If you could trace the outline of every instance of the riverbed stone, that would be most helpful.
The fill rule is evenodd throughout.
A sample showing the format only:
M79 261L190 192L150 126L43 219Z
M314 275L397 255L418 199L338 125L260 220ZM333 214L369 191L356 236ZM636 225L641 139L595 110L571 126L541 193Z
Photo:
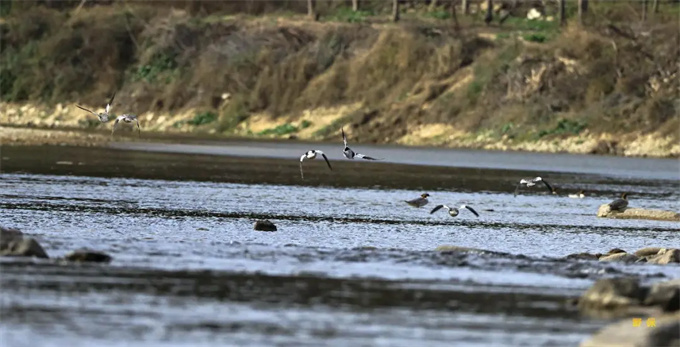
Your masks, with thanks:
M633 317L641 319L640 326L634 326L632 318L628 318L613 324L606 326L589 338L580 343L580 347L629 347L652 346L680 346L680 311L674 314L643 317Z
M578 253L570 254L565 257L566 259L585 260L597 260L603 255L599 253L593 254L585 252L581 252L583 253Z
M672 211L637 208L627 208L623 211L613 211L609 205L610 204L604 204L599 206L597 213L597 217L606 218L629 219L646 219L651 220L674 221L680 221L680 213Z
M609 309L629 306L634 305L639 305L645 297L646 292L645 288L640 287L638 280L634 278L612 278L608 279L603 279L599 280L584 293L579 301L579 308L588 310L591 309Z
M7 247L0 252L0 256L15 256L34 257L46 259L48 258L48 256L42 247L35 239L31 238L21 238L17 239L10 241Z
M13 239L19 239L23 238L23 233L17 229L7 228L0 226L0 251L5 249Z
M460 253L469 253L488 254L503 255L507 253L505 253L487 250L475 248L457 246L453 245L442 245L437 247L436 247L435 251L441 252Z
M49 257L48 256L40 244L34 239L29 237L25 237L21 231L15 229L0 227L0 256L15 256L34 257L46 259Z
M660 247L646 247L639 250L633 253L639 257L645 257L655 255L663 248Z
M64 260L75 262L88 262L107 263L111 262L112 258L111 256L103 252L84 249L76 250L64 256Z
M266 231L270 232L277 231L277 226L276 228L275 224L268 220L257 220L254 224L254 230L262 231Z
M644 305L651 306L659 306L665 312L672 312L680 310L680 279L668 281L654 284L650 289L643 302Z
M624 253L613 253L615 254L605 255L599 258L600 262L601 261L620 262L631 263L638 261L640 258L632 254Z
M663 265L673 263L680 263L680 249L660 249L657 254L648 258L648 263L655 264L661 264Z

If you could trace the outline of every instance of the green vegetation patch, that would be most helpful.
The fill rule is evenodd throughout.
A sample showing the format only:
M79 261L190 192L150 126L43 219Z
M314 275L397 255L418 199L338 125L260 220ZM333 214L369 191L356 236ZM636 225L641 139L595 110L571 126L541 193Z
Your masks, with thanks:
M219 117L215 113L208 111L209 112L205 112L197 114L196 114L194 118L188 121L187 124L198 126L211 123L215 121Z
M278 126L274 128L264 130L258 133L258 135L275 135L280 136L290 134L306 128L312 125L311 121L303 120L299 127L295 126L290 123L283 124Z
M375 14L371 11L367 11L363 10L353 11L351 8L345 7L339 9L329 16L328 19L331 21L337 21L353 23L362 23L366 21L367 17L373 16Z
M587 123L577 120L572 120L563 118L558 121L557 125L553 128L548 130L542 130L537 133L537 138L542 138L546 136L553 135L566 135L564 134L573 135L577 135L587 128Z

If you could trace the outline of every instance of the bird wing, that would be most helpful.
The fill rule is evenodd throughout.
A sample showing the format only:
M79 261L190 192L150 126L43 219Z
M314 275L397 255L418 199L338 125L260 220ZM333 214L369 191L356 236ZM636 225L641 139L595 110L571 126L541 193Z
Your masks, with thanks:
M332 170L331 164L330 164L329 160L328 160L326 155L323 152L319 151L315 151L320 154L321 154L324 159L326 162L330 170Z
M378 160L380 159L373 158L362 154L357 153L356 152L355 157L362 159L371 160Z
M121 116L122 117L117 117L115 121L113 126L111 135L113 136L114 133L120 120L123 117Z
M346 148L347 146L347 140L346 136L344 132L344 128L341 128L342 134L344 145Z
M83 110L91 113L96 116L98 115L94 112L88 109L76 104L76 108L77 107Z
M107 104L106 109L106 110L107 115L110 111L113 101L115 97L116 93L114 92L110 100Z
M465 208L472 212L472 213L478 217L479 217L479 215L472 207L465 205L461 205L460 209Z
M138 136L141 137L141 131L138 119L137 118L133 119L135 120L138 130Z
M514 193L514 197L516 197L519 191L519 189L522 183L522 181L520 181L517 185L515 190Z
M432 214L437 211L444 207L444 205L438 205L436 206L431 210L430 214Z
M300 158L300 170L301 178L304 179L303 168L303 162L306 157L306 154L303 154Z
M553 187L546 181L543 179L541 179L541 183L542 181L544 185L549 189L551 193L554 191Z

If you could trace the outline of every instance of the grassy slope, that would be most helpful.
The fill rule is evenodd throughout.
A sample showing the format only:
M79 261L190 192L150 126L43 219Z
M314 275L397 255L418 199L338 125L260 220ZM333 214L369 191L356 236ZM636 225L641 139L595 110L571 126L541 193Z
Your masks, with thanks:
M225 9L196 14L159 5L152 7L114 5L55 9L37 6L13 10L3 17L1 84L3 123L90 127L105 127L72 106L74 102L98 108L117 90L114 113L132 112L140 115L145 130L205 132L249 136L290 136L317 140L335 138L343 125L356 142L401 143L508 149L609 153L632 155L675 156L679 154L678 58L677 4L662 4L661 13L643 27L630 21L639 14L630 5L592 4L590 21L585 29L573 23L562 29L554 22L510 18L503 26L485 27L476 16L460 18L462 30L454 30L446 10L409 9L399 24L388 23L380 8L356 14L343 8L327 8L323 21L316 23L286 12L257 16L225 15Z

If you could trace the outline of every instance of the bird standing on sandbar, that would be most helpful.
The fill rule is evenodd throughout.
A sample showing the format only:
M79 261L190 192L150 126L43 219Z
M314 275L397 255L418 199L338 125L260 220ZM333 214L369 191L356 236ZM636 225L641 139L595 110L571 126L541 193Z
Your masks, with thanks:
M303 161L307 159L312 160L316 158L318 153L319 154L320 154L326 162L330 170L332 170L332 169L331 165L326 156L322 151L318 150L311 150L303 154L300 158L300 168L301 178L304 179L303 168Z
M355 152L350 148L349 148L347 144L347 140L346 136L344 132L344 128L341 128L344 145L343 154L347 159L352 159L356 158L368 160L381 160L379 159L378 159L361 154Z
M428 193L424 193L418 198L406 201L405 202L411 206L420 208L428 204L429 201L426 199L430 196Z
M628 193L622 193L621 198L615 200L610 203L609 204L611 210L613 211L617 211L624 212L628 205L627 194Z
M581 199L585 197L584 190L580 190L575 194L569 194L568 197L570 198L574 198Z
M450 216L452 217L456 217L459 213L459 209L454 207L449 207L446 205L438 205L432 209L430 213L430 215L434 213L442 208L443 208L447 209ZM479 214L471 207L463 204L458 208L463 209L465 209L464 208L472 212L475 216L479 217Z

